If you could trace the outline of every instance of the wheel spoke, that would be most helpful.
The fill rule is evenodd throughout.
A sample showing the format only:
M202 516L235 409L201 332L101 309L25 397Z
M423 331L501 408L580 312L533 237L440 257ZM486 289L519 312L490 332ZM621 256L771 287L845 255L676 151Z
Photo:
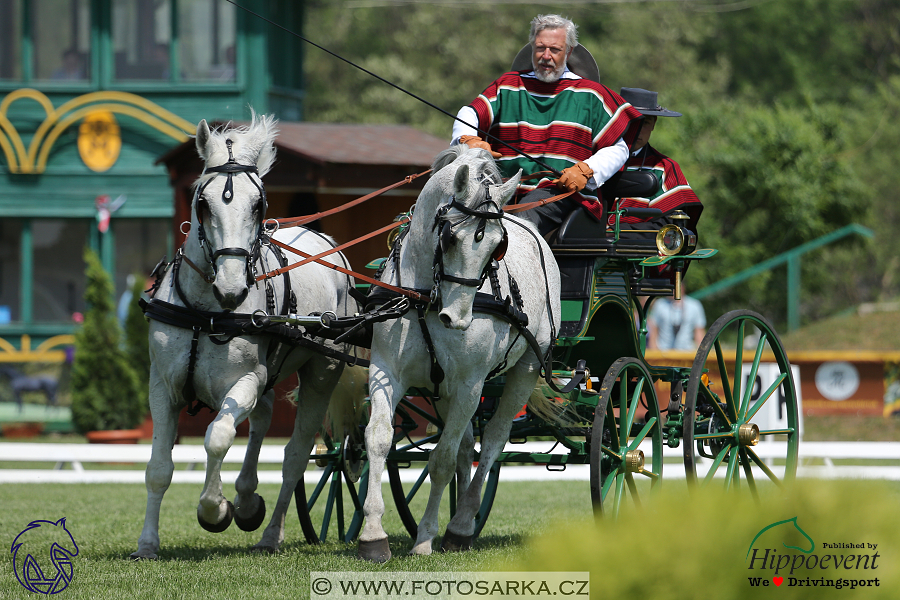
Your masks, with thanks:
M752 419L765 402L769 399L776 389L779 387L786 377L786 373L782 373L775 381L760 397L753 406L749 410L745 419L748 423Z
M732 408L737 412L737 403L741 397L742 371L743 355L744 333L745 321L741 320L738 326L738 332L736 346L735 363ZM735 412L733 416L737 422L739 413Z
M329 481L334 470L334 465L330 463L325 467L316 487L307 502L307 511L312 510L325 486Z
M616 431L616 419L614 411L615 408L612 402L608 402L606 408L607 413L606 415L606 419L609 423L609 428L611 431L611 440L612 450L619 452L621 451L621 446L619 442L619 438L618 431Z
M785 435L789 435L794 433L796 429L790 428L784 428L786 429L763 430L759 431L760 436L767 435L779 435L777 434Z
M747 389L744 390L741 400L740 412L739 413L741 419L745 417L755 383L761 358L763 348L766 341L766 334L762 333L758 342L756 350L747 382Z
M604 503L612 486L616 479L615 474L614 476L615 471L613 471L607 478L603 483L601 494L601 501Z
M729 431L730 432L724 432L704 434L696 434L694 437L695 440L713 439L722 438L729 438L733 437L733 433Z
M711 481L715 473L730 449L730 446L725 446L719 453L714 460L712 465L704 480L704 485Z
M651 471L649 471L645 469L641 469L638 473L655 481L659 480L660 476L660 475Z
M717 416L724 420L730 427L732 423L731 420L723 411L719 403L706 386L700 386L699 393L703 395L713 409Z
M781 488L781 482L775 474L759 457L749 446L746 451L749 456L752 460L769 478L773 482Z
M406 497L406 503L409 504L415 496L421 486L424 482L428 475L428 464L422 469L422 472L412 487L409 493Z
M627 450L635 450L655 425L657 421L657 417L652 417L644 426L642 429L632 441L632 442L627 448Z
M620 389L619 390L619 428L617 436L619 447L627 447L627 442L628 430L631 424L627 422L629 413L628 408L628 376L626 367L621 374L619 380Z
M341 484L340 472L335 472L331 478L331 484L327 498L321 531L319 538L324 542L327 536L327 532L329 527L337 493L336 488L339 489Z
M726 491L730 488L733 479L736 472L736 468L739 456L737 452L733 451L729 453L727 470L726 471L726 485L725 487Z
M612 450L605 446L601 446L601 451L605 453L609 456L614 457L617 461L621 462L623 460L622 455Z
M628 408L628 413L625 425L621 427L621 440L623 446L627 446L628 438L631 432L632 425L634 422L637 409L640 403L640 397L642 393L645 381L645 377L639 377L636 385L635 390L630 399L631 403Z
M641 509L641 504L637 488L631 473L626 473L625 478L629 491L634 502L637 507Z
M720 376L721 383L723 387L723 394L728 405L733 405L733 400L730 383L724 358L719 339L717 338L714 343ZM713 404L717 404L714 400Z
M624 496L625 478L625 473L618 473L615 478L616 480L616 488L615 493L613 515L618 516Z
M740 448L740 455L741 463L747 482L748 486L755 500L759 502L759 497L751 467L749 457L746 448Z

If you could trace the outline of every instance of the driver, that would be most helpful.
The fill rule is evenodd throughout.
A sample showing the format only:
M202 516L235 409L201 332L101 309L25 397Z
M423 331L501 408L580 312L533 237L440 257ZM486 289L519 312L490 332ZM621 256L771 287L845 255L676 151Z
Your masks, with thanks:
M491 138L491 143L480 138L472 124L561 172L559 179L545 171L536 179L524 180L517 191L520 203L546 199L561 193L560 189L576 192L563 200L521 212L519 216L535 224L542 235L555 229L571 211L581 205L599 221L604 217L602 207L597 198L597 190L610 177L620 170L629 156L629 144L639 127L628 127L642 116L616 93L603 85L577 75L568 69L567 61L578 44L575 23L558 15L539 15L532 20L529 40L532 51L532 70L507 72L487 87L473 102L460 110L453 127L451 143L461 143L491 152L504 176L511 177L521 169L527 174L540 170L540 166Z

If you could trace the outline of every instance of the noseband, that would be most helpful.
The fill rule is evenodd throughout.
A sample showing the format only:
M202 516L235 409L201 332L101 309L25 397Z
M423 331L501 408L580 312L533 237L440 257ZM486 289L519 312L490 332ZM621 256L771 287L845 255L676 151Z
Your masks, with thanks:
M448 281L470 287L480 288L485 279L492 262L501 260L505 254L508 244L508 237L506 229L501 220L504 214L501 208L492 200L488 182L483 182L486 198L474 209L470 208L459 202L453 197L450 202L439 209L435 216L432 230L439 229L438 243L435 252L433 267L434 281L430 296L431 303L435 303L439 295L439 288L442 281ZM488 220L499 220L503 233L501 241L492 253L491 260L484 267L479 278L464 278L444 273L443 255L457 240L453 232L453 227L461 224L473 217L479 220L474 236L475 242L480 242L483 238L486 226ZM455 222L451 222L446 215L449 211L454 209L467 216ZM486 204L495 207L495 211L477 210Z
M263 237L263 221L267 206L266 193L261 181L257 182L250 174L259 175L256 165L241 165L233 158L232 147L233 143L231 139L225 139L229 155L228 163L213 167L205 167L203 175L210 173L227 175L227 180L223 189L222 200L225 204L229 204L233 199L233 178L234 174L244 173L260 192L262 206L259 212L259 221L255 238L250 249L238 247L229 247L213 250L205 234L201 211L198 204L202 194L213 178L209 179L198 187L194 201L198 224L198 239L209 264L215 269L215 261L222 256L244 256L246 261L245 268L248 288L255 280L255 270L254 263L259 254L261 242Z

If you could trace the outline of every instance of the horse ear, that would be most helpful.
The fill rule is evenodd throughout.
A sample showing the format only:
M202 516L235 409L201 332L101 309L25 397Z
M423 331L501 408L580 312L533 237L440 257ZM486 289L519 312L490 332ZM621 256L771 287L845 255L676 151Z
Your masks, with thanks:
M463 202L468 196L469 174L469 165L463 164L457 170L454 179L454 194L458 201Z
M208 156L208 152L207 150L211 135L209 127L206 120L202 119L197 127L196 139L195 140L197 150L200 156L205 160Z
M520 169L517 173L506 182L500 185L495 188L499 195L500 205L501 207L505 205L514 198L517 189L522 175L522 170Z

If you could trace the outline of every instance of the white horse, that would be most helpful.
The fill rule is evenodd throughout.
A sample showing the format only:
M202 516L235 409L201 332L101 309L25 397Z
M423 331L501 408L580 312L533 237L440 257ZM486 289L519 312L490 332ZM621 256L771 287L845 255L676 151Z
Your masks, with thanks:
M265 518L265 501L256 493L258 452L272 418L273 385L296 371L300 382L297 417L292 437L285 450L282 488L270 523L256 548L276 552L283 540L284 519L292 494L308 463L315 433L322 423L331 396L345 363L309 348L284 342L286 338L257 333L267 315L293 313L304 315L329 311L341 317L357 310L347 294L353 280L325 266L310 263L257 283L254 276L301 259L292 253L283 254L266 242L264 222L267 201L261 179L274 163L275 119L254 114L250 126L211 131L205 120L197 127L196 146L206 165L193 201L190 234L147 308L150 324L150 406L154 427L153 446L145 477L148 494L145 522L133 558L156 558L160 543L158 533L160 504L173 476L172 453L179 413L185 405L206 406L218 413L206 432L207 471L196 514L201 525L211 532L223 531L234 519L243 530L256 530ZM237 493L233 504L224 497L221 482L221 463L234 440L236 427L249 416L250 426L247 454L235 486ZM332 240L300 227L276 232L273 238L311 255L334 248ZM343 256L335 253L324 260L346 267ZM323 342L329 349L338 350L333 343Z
M502 208L514 195L521 173L504 183L488 152L456 146L436 156L431 177L418 198L407 235L402 239L399 254L388 258L382 280L402 287L423 290L433 289L432 302L423 319L434 345L431 352L415 310L397 320L375 324L369 375L371 415L365 434L370 466L368 492L364 505L366 521L359 540L359 557L381 563L392 556L382 522L385 506L380 490L386 455L392 446L394 408L410 386L432 387L436 363L444 373L436 406L444 415L445 425L439 442L429 456L430 494L411 554L430 554L438 528L438 511L443 490L456 472L459 476L457 512L448 524L442 543L442 550L465 550L471 546L484 478L508 439L512 420L532 393L540 371L540 360L520 329L496 315L472 313L477 287L489 292L499 283L500 298L512 298L511 304L527 315L527 329L544 357L560 324L559 270L549 247L529 223L502 213ZM469 483L472 446L470 420L478 406L485 377L505 372L505 387L496 412L485 429L477 472ZM492 285L483 274L507 248Z

